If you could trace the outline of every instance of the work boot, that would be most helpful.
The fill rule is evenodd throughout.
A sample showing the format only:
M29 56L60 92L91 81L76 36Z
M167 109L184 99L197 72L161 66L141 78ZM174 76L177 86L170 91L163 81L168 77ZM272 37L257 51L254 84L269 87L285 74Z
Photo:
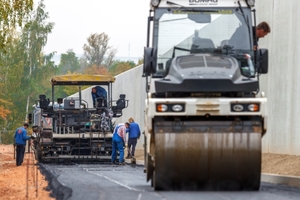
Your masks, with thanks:
M118 165L118 162L114 161L110 163L113 165Z
M136 160L133 156L131 159L131 163L134 164L136 164Z
M126 159L129 159L133 157L129 155L127 155Z
M119 165L125 165L125 164L124 160L123 162L120 162Z

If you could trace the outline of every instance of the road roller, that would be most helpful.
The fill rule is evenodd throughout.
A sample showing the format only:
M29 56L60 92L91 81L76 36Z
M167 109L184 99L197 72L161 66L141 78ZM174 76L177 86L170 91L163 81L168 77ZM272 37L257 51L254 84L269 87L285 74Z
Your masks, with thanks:
M151 0L148 20L147 43L144 49L144 59L143 74L145 78L147 97L145 101L145 171L147 181L151 181L151 186L156 190L197 190L212 191L260 190L261 163L261 140L267 130L267 99L264 92L260 90L259 76L268 73L268 49L254 47L257 42L256 32L255 0Z

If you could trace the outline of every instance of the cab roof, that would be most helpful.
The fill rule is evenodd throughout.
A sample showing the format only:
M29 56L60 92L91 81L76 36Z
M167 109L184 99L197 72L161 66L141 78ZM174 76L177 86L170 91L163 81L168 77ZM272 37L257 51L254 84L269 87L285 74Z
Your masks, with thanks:
M70 74L66 75L54 76L51 80L51 84L54 85L90 85L105 84L112 83L115 81L115 77L107 75L98 75L80 74Z

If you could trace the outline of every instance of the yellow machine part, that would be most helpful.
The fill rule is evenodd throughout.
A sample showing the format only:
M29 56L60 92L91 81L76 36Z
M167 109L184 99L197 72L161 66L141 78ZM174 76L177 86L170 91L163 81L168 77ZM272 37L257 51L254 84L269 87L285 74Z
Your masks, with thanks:
M153 166L152 184L155 190L258 190L260 186L261 160L261 133L250 132L246 133L190 133L180 132L171 133L155 133L155 152Z
M78 85L83 84L85 85L92 84L90 85L109 82L112 83L115 81L115 77L107 75L98 75L80 74L69 74L65 75L55 76L51 79L51 84L54 85Z

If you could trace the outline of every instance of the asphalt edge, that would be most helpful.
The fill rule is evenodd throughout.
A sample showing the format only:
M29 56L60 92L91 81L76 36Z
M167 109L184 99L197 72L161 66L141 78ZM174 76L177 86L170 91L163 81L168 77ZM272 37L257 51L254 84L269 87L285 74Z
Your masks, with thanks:
M296 176L279 175L277 174L262 173L261 176L261 182L271 183L275 184L286 185L288 186L300 188L300 177Z
M72 189L67 187L62 184L57 180L57 176L54 174L52 170L51 170L41 163L38 163L40 171L44 175L46 180L48 181L48 185L47 190L49 190L51 193L51 197L53 197L57 199L58 200L66 200L72 196Z

